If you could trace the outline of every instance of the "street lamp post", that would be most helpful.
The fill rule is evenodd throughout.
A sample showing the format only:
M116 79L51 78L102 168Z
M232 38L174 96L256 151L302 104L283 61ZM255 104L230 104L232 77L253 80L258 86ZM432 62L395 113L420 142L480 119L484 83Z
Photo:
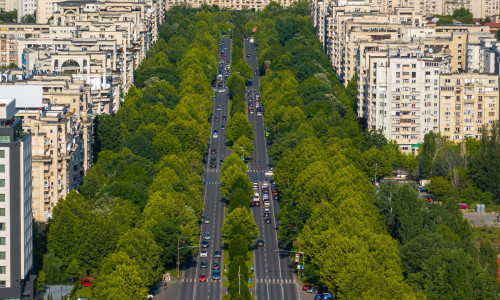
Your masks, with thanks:
M179 235L178 237L178 247L177 264L177 277L179 280L180 276L180 249L187 248L197 248L200 246L189 246L179 247L180 239Z
M279 252L296 253L300 253L298 254L302 255L302 266L304 266L305 260L305 253L301 251L291 251L280 249L276 249L278 250L273 250L271 251L280 253ZM300 281L300 270L298 270L298 278ZM305 267L304 269L303 273L305 271Z

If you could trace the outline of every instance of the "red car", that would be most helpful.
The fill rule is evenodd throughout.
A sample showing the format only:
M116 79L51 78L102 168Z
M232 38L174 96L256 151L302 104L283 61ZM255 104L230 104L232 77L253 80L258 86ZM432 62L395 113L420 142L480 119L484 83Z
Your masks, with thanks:
M460 209L470 209L470 206L465 203L460 203L458 204Z
M86 278L80 279L80 282L81 280L80 286L91 287L92 287L92 283L91 282L93 278L88 277Z
M303 285L302 289L303 291L307 291L307 289L312 285L308 284L307 285Z
M215 149L211 149L211 153L213 154L216 154L216 149L214 148Z
M199 277L199 282L206 282L207 280L207 279L206 275L202 274L200 274Z

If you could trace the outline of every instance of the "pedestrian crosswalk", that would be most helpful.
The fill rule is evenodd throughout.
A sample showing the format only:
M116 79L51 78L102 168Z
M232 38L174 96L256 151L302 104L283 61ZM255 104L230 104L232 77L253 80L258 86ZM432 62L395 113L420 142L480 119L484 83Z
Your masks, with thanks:
M199 279L195 278L183 278L181 281L184 283L190 283L199 282ZM217 283L221 281L219 280L214 280L210 278L207 278L206 282L212 282Z
M260 283L275 284L290 284L295 283L295 280L293 279L256 279L256 283Z
M256 279L256 283L259 284L291 284L295 283L295 279ZM198 282L200 281L196 278L184 278L180 280L185 283L191 283ZM220 282L220 280L214 280L210 278L207 278L207 282Z

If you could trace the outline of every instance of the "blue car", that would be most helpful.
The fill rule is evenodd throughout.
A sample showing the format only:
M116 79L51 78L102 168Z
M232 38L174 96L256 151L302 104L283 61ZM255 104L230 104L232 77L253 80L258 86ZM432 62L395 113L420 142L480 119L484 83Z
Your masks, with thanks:
M221 130L224 130L225 129L225 125L221 125Z

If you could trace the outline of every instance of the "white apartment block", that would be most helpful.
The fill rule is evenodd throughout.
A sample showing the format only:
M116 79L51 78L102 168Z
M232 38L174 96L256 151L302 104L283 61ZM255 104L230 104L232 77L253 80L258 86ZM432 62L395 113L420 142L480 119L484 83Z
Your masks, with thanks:
M33 279L30 275L33 268L32 206L31 147L31 134L22 132L22 119L15 117L16 108L15 99L0 99L0 292L1 297L5 299L21 299L23 294L27 294L29 299L34 299L36 287L33 286Z
M437 132L439 128L439 74L449 68L449 62L444 61L430 57L396 56L377 60L375 74L376 84L371 91L375 96L370 104L372 107L369 119L369 127L382 130L387 139L395 141L399 144L402 150L415 152L417 147L422 143L425 135L431 131Z

